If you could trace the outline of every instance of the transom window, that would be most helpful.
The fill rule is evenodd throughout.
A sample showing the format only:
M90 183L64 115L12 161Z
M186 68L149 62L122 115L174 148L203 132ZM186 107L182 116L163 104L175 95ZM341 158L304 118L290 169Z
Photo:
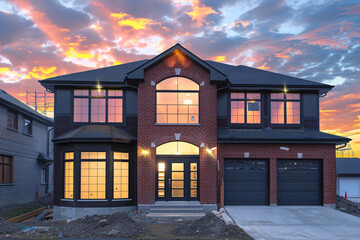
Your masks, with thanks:
M31 119L27 118L24 117L24 120L23 133L27 134L32 135L32 125L33 123Z
M74 92L74 122L91 122L102 123L106 122L111 123L119 123L123 122L123 90L101 90L75 89Z
M157 106L156 113L156 122L163 124L199 124L199 85L195 82L189 79L182 77L172 77L162 81L156 85L156 102Z
M280 93L271 93L271 123L274 124L300 124L300 94L298 93L286 93L288 94Z
M169 142L161 145L156 148L156 155L199 155L199 147L195 145L186 142L178 141L172 141L174 142Z
M239 92L232 92L231 95L231 124L261 124L261 93Z

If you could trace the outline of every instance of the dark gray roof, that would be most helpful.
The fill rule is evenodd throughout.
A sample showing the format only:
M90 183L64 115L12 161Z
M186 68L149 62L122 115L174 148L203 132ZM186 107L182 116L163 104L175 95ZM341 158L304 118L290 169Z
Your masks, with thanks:
M331 89L333 86L312 81L302 79L277 73L272 72L250 67L241 65L235 66L227 64L220 63L212 61L205 61L226 74L233 85L248 86L278 86L282 87L286 84L287 87L293 87L291 86L302 87L308 87L327 88Z
M336 161L336 171L337 175L360 175L360 159L358 158L337 158Z
M179 44L178 43L173 46L142 65L128 73L128 79L139 80L143 80L144 78L144 70L167 56L177 50L178 50L184 53L194 61L206 69L208 69L210 73L210 81L220 82L222 81L226 81L227 78L225 74L220 71L209 64L205 61L201 59L191 52Z
M329 134L315 130L309 129L303 130L305 129L239 129L221 128L217 128L218 136L218 143L331 143L340 144L349 142L351 139L346 138Z
M129 143L136 140L136 137L133 136L125 131L110 125L85 125L87 126L82 126L55 138L53 141L56 142L96 142L103 141L101 142L111 141Z
M84 84L94 83L98 81L102 83L102 84L107 82L112 83L123 83L126 75L128 72L134 69L148 61L147 59L138 61L102 68L80 72L59 76L39 81L44 87L53 91L53 85Z
M0 104L26 115L39 121L49 126L53 125L53 120L42 115L28 106L6 92L4 90L0 89Z
M325 93L330 90L333 86L276 73L245 66L241 65L236 66L212 61L204 61L179 44L177 44L150 60L144 60L103 68L65 75L55 77L39 81L44 87L52 91L54 90L54 85L73 85L77 86L93 84L95 82L100 81L102 85L124 84L125 78L132 80L142 80L144 77L144 70L170 54L177 50L181 51L210 72L210 80L216 82L226 82L228 79L231 88L242 88L246 87L250 89L253 88L260 89L283 89L284 85L290 89L314 89L319 90L320 94Z

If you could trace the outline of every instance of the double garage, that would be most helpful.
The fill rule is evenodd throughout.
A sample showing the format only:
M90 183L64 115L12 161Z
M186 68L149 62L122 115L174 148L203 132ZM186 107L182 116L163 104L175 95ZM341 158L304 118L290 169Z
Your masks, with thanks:
M224 159L224 195L225 205L269 205L270 173L269 159ZM276 168L277 172L277 205L322 205L322 161L309 159L278 159Z

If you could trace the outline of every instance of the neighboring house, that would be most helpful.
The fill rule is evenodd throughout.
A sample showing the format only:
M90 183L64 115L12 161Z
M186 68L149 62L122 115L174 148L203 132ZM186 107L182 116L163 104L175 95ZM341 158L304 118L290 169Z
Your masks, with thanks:
M0 206L5 206L11 204L16 204L32 202L37 198L52 192L52 159L49 155L49 127L53 125L53 121L43 116L4 91L0 89Z
M351 140L319 131L319 98L326 96L333 86L243 66L237 66L202 60L180 45L176 45L150 60L145 60L51 78L40 81L44 87L55 94L55 178L54 189L55 217L71 217L83 214L117 210L135 208L145 211L157 202L170 201L195 201L208 210L216 209L223 198L226 205L325 205L334 206L336 189L335 154L336 145L345 143ZM220 188L224 182L224 193Z
M339 195L345 197L345 191L346 193L348 198L360 198L360 159L358 158L337 158L336 161L337 186L337 195Z

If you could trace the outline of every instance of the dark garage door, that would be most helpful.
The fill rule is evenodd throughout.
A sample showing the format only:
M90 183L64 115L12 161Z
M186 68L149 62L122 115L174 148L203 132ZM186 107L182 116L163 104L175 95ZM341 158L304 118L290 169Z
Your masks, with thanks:
M320 160L278 160L277 165L277 193L278 205L322 205L322 182L321 178L322 174L322 165Z
M269 175L268 166L268 160L254 160L230 159L225 160L224 183L224 189L225 205L269 205L269 194L268 173Z

